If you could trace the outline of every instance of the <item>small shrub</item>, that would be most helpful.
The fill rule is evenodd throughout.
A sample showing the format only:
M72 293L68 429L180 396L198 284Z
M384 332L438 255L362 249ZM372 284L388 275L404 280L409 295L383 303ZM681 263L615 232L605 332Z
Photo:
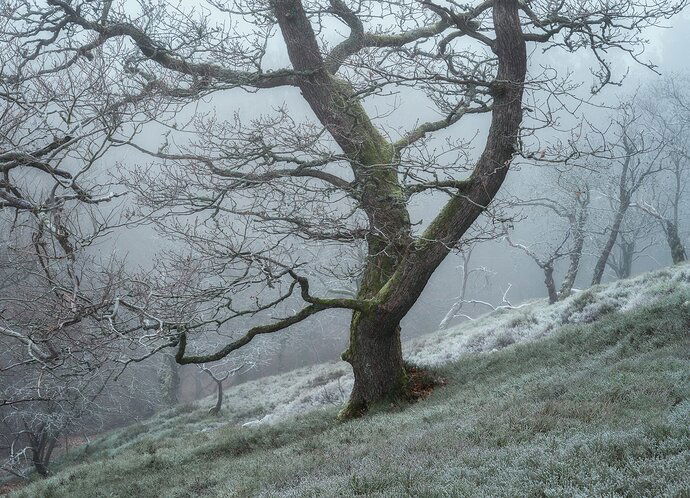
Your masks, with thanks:
M506 347L515 343L516 341L514 336L509 331L504 331L496 336L494 339L493 346L494 349L502 349Z
M337 379L339 379L347 373L342 370L338 369L332 371L321 374L311 379L307 382L307 386L311 388L325 385Z
M510 328L527 327L538 324L538 320L536 316L531 313L526 314L522 314L510 320L507 325Z
M486 334L479 333L469 337L466 343L466 347L468 351L475 352L482 351L486 342L487 337Z
M577 294L571 302L571 308L572 312L580 312L588 305L594 303L596 299L592 290L587 290Z

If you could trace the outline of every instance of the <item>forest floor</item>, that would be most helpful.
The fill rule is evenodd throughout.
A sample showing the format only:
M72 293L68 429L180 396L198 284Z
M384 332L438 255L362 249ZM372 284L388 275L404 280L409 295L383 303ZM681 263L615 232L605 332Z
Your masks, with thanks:
M330 363L302 369L229 388L221 417L207 415L211 399L165 411L148 420L111 432L56 462L56 473L48 479L37 479L12 495L26 497L137 496L267 496L673 496L690 497L690 265L682 265L584 291L552 306L539 301L517 309L501 310L449 330L440 331L405 345L407 358L446 380L425 399L410 405L394 406L342 424L335 419L351 382L345 363Z

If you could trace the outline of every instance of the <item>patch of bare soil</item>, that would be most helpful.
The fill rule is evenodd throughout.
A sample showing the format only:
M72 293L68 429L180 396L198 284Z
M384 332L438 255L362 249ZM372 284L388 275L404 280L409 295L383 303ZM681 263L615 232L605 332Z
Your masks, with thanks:
M436 388L447 384L447 380L430 371L414 366L408 366L407 371L409 382L409 395L412 401L427 399Z

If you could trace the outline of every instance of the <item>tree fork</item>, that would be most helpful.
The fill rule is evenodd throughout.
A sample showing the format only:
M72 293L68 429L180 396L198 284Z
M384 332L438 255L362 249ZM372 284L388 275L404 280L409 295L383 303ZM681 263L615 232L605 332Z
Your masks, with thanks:
M492 90L494 101L491 125L485 148L470 178L466 192L451 199L417 243L413 242L404 193L399 183L396 152L373 125L358 99L354 97L347 84L327 72L311 25L300 0L273 0L272 4L294 70L311 75L299 79L298 86L315 114L350 160L356 183L361 191L359 200L370 222L370 233L367 239L369 256L358 298L375 299L378 305L370 311L353 313L350 332L350 346L343 356L353 367L355 382L350 401L341 416L345 417L355 415L382 401L403 396L407 385L400 338L400 322L422 292L431 275L466 231L490 203L505 179L514 152L522 116L522 98L526 67L526 45L522 34L517 0L497 0L493 8L496 37L491 46L500 61Z

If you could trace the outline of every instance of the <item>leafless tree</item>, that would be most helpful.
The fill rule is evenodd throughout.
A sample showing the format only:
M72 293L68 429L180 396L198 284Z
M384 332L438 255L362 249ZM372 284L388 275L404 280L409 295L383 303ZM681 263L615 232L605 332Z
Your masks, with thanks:
M547 219L551 221L540 235L538 240L528 244L519 243L513 240L509 229L505 229L505 239L511 247L518 249L531 258L544 273L544 280L550 305L571 295L579 271L587 234L591 195L590 179L587 171L571 164L564 172L556 171L549 175L542 172L535 176L548 196L522 199L516 197L512 202L515 207L528 210L527 219ZM569 262L559 289L557 287L554 274L558 261L567 257ZM549 177L553 177L553 181L549 181Z
M209 415L219 415L221 411L223 402L223 383L233 376L241 372L245 372L256 366L252 364L241 364L228 369L227 362L222 362L209 366L202 364L198 365L198 368L212 379L216 388L216 402L214 406L209 409Z
M597 158L609 164L605 168L609 181L607 186L599 193L610 200L612 215L612 219L604 226L604 242L594 267L592 285L600 284L609 258L619 236L629 210L641 188L653 180L655 175L663 170L662 159L665 152L664 141L646 133L638 100L632 99L623 103L613 121L611 133L607 133L609 145L604 156Z
M632 275L634 263L639 259L645 256L651 257L650 249L656 246L658 241L656 240L654 226L646 217L638 218L628 217L624 222L621 228L618 238L607 262L607 265L613 272L618 279L623 279L628 278Z
M501 186L519 147L525 89L553 91L555 79L545 74L526 76L528 47L572 52L589 49L598 64L595 88L615 82L606 55L615 49L639 61L644 44L641 32L682 9L686 0L551 2L485 1L466 6L451 2L387 2L334 0L208 1L204 9L192 12L164 3L141 1L136 6L105 1L47 0L47 6L28 0L13 0L4 17L19 27L8 31L49 74L95 61L110 66L125 97L146 94L152 104L147 116L165 129L161 147L146 147L130 134L109 134L109 143L129 146L150 157L157 165L124 173L121 182L137 195L139 215L172 239L186 243L184 251L170 253L154 272L130 280L109 311L113 334L136 328L146 333L135 342L149 345L149 354L174 346L178 363L208 363L222 359L261 335L278 332L328 309L351 310L350 346L342 357L352 365L356 381L344 417L362 413L373 403L406 396L407 381L400 338L400 321L418 299L434 271L488 207ZM302 99L308 109L304 116L286 107L248 122L238 114L228 121L210 111L205 100L226 92L236 97L277 88ZM374 101L389 102L392 91L423 93L438 116L404 131L385 125L385 114ZM350 263L336 247L344 245L365 246L366 256L355 297L320 297L311 277L328 272L351 278ZM472 158L463 140L450 140L447 147L428 146L433 136L473 114L488 114L491 123L480 157ZM413 200L432 193L450 198L433 220L415 223L408 208ZM267 52L284 46L291 68L269 69ZM207 353L199 339L204 331L228 337L223 347ZM340 38L331 26L340 22L350 33ZM261 317L271 312L283 317L261 323ZM234 327L246 327L246 333L233 333Z
M458 268L461 273L461 285L460 294L444 316L439 325L439 329L446 329L455 318L463 318L467 320L475 320L477 312L484 313L488 310L495 311L501 309L519 309L523 305L513 305L508 297L513 285L509 283L502 291L500 303L496 304L490 300L485 300L474 297L480 291L491 288L494 284L493 279L497 273L486 266L472 266L471 262L472 254L480 242L474 242L458 250L462 261Z
M681 223L683 211L688 209L688 185L690 178L690 93L687 88L690 83L688 76L675 75L665 78L658 86L647 88L647 96L642 102L648 130L664 141L666 150L663 160L663 169L655 178L655 182L649 184L639 195L634 205L657 222L663 230L674 264L687 260L687 254L683 238L684 230Z
M461 317L468 319L472 319L472 317L466 314L464 308L469 304L468 289L468 285L475 281L483 276L487 278L490 272L486 267L475 267L471 266L471 257L476 245L471 245L459 251L462 263L459 268L461 271L461 287L460 294L439 324L439 329L445 329L452 320L456 318Z
M115 359L132 354L130 344L116 335L110 334L104 325L113 299L113 289L119 287L116 280L118 273L114 267L103 267L103 274L94 274L90 271L95 265L78 250L65 256L59 243L42 244L31 227L16 226L3 232L0 266L0 336L0 468L19 476L28 478L27 465L32 466L40 475L47 475L52 454L59 439L81 431L94 430L106 418L111 419L127 411L121 409L128 398L139 396L146 400L145 382L140 383L137 390L131 390L123 381L117 387L113 380L121 373L122 365Z

